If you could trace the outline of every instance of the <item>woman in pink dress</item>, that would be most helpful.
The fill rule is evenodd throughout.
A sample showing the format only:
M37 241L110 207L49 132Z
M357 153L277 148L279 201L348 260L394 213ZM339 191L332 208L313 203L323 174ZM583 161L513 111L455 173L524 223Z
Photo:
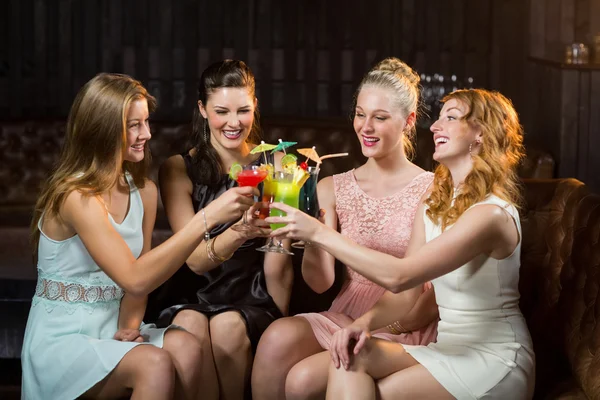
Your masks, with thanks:
M426 172L409 161L407 157L413 150L411 138L414 133L419 94L419 76L399 59L389 58L382 61L365 75L357 91L354 125L363 153L368 159L362 167L322 180L318 185L319 203L325 211L324 222L331 227L340 229L341 233L360 245L398 257L403 257L409 242L416 210L433 178L433 174ZM347 279L328 312L303 314L275 321L262 336L257 349L252 376L253 397L259 399L299 399L325 396L327 382L327 370L330 358L328 351L332 336L377 305L377 309L389 310L399 317L398 321L374 332L374 336L400 343L425 345L435 340L438 314L433 291L429 283L400 294L393 294L359 274L347 268ZM329 254L309 244L305 250L302 268L303 278L314 291L321 293L330 288L334 281L334 258Z

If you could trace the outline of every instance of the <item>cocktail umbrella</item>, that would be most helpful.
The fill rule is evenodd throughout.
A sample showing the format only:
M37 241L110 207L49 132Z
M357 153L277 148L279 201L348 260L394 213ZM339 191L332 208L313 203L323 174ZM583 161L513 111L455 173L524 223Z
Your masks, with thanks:
M265 160L265 164L269 164L268 163L265 152L273 149L278 146L272 144L268 144L263 141L260 142L262 143L253 148L250 152L251 154L255 154L257 153L262 152Z
M322 163L321 162L321 159L316 151L315 146L311 147L313 148L307 148L297 149L298 153L306 157L307 157L307 162L309 159L314 161L318 164Z
M294 145L298 143L296 142L286 141L282 141L282 139L278 139L279 143L271 152L272 154L278 151L283 151L285 155L286 153L285 149Z

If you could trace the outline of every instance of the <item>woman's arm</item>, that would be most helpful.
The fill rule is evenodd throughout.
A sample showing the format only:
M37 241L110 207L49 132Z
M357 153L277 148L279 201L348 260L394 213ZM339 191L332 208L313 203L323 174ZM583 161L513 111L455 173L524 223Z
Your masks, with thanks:
M164 162L159 171L159 181L161 197L169 223L173 232L178 232L184 228L195 215L192 199L193 184L188 176L183 158L178 155L171 157ZM227 229L214 242L214 249L216 254L222 257L230 256L234 252L250 237L242 233ZM198 274L206 272L220 265L212 261L208 256L205 241L202 241L185 261L191 270Z
M229 190L205 208L206 224L202 213L197 213L188 224L159 246L136 259L123 239L109 221L107 211L102 200L97 197L85 195L78 191L74 191L68 194L60 210L60 216L65 225L77 233L91 256L100 268L125 291L137 296L148 294L165 281L183 264L189 255L200 243L207 227L210 229L218 224L237 218L254 203L251 197L259 192L254 188L246 188L234 188Z
M395 322L399 323L402 328L401 332L406 332L419 329L429 324L439 316L433 288L423 291L420 285L410 289L396 294L388 291L380 298L373 308L359 318L355 322L370 332L387 326ZM423 202L427 195L426 193L417 209L413 223L411 237L405 255L407 257L417 252L426 242L424 219L424 206Z
M271 205L289 214L284 217L274 217L267 219L268 223L286 223L286 226L273 232L272 236L282 236L308 240L317 244L349 267L376 283L395 293L403 291L446 274L460 267L480 254L509 256L518 242L518 235L513 219L500 207L493 205L480 205L465 212L451 229L446 230L442 235L424 245L412 255L402 259L360 246L332 229L282 203L276 203Z
M155 224L157 205L157 197L158 195L156 186L151 180L146 180L146 184L144 188L139 190L142 199L144 210L144 215L142 224L143 238L144 242L141 256L151 250L152 234ZM118 325L118 329L139 329L143 319L147 303L147 295L136 296L126 292L121 302Z
M302 264L302 276L309 287L314 291L318 293L322 293L329 289L333 284L335 279L335 258L326 251L316 246L309 245L305 247ZM317 186L317 194L320 208L325 211L325 225L336 231L337 229L338 220L335 207L336 206L335 199L334 185L332 177L326 177L319 182Z

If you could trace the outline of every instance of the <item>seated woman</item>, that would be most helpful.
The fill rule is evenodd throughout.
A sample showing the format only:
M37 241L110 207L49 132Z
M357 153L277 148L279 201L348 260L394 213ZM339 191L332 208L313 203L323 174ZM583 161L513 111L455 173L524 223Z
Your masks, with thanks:
M515 168L523 154L522 129L512 103L499 93L482 90L459 90L447 96L439 119L431 127L436 145L434 157L439 163L431 192L418 212L407 255L402 259L357 245L334 230L283 204L272 205L288 213L286 217L268 218L267 222L288 223L272 235L307 240L341 260L349 267L397 294L433 279L440 316L437 342L426 346L398 344L371 338L369 331L392 319L383 314L371 315L371 321L360 319L335 335L330 351L333 362L329 370L327 398L340 399L456 398L461 399L531 399L534 386L534 354L528 329L519 308L519 278L521 231L516 205L519 199Z
M270 230L257 229L246 232L232 230L232 222L215 227L210 232L210 240L199 245L186 260L186 265L155 296L166 307L159 316L158 326L167 326L172 323L182 327L193 334L206 355L201 367L206 376L212 376L217 387L203 386L203 398L239 399L243 397L252 364L253 354L261 334L273 320L287 314L293 276L291 258L285 255L259 252L255 249L263 245ZM169 158L160 169L160 189L168 220L174 232L183 229L200 209L214 202L237 183L226 174L233 163L260 165L263 155L249 153L260 141L260 134L254 76L243 61L226 60L209 66L200 77L198 106L195 112L193 129L194 147L186 153ZM253 217L250 222L259 228L262 221ZM275 161L270 156L270 162L279 165L280 155Z
M147 294L171 276L198 245L206 231L239 216L254 203L247 196L257 193L251 188L235 188L195 215L180 232L155 249L150 250L152 232L156 215L157 189L144 175L148 166L149 112L155 108L155 100L139 82L125 75L99 74L88 82L79 92L70 111L61 158L37 201L32 227L38 262L38 281L27 324L22 351L22 399L120 398L128 394L137 399L197 398L202 376L198 366L203 355L192 334L176 329L158 329L142 323Z
M433 179L433 175L412 164L406 157L412 152L411 136L413 135L419 97L419 76L401 60L390 58L382 61L366 74L357 91L354 120L354 128L361 144L362 152L368 159L362 167L320 181L318 185L319 204L326 210L325 218L327 226L335 230L339 223L342 235L359 244L399 257L403 256L410 238L413 220L420 200ZM264 334L259 344L252 374L252 388L255 399L309 398L325 395L330 343L333 333L349 325L379 301L386 307L392 307L400 320L380 330L378 335L400 343L427 344L436 338L437 309L432 289L424 292L424 285L397 295L388 292L380 285L360 274L348 269L347 279L328 312L304 314L276 321ZM304 255L302 269L304 279L313 290L320 292L327 290L334 282L334 257L317 247L307 246Z

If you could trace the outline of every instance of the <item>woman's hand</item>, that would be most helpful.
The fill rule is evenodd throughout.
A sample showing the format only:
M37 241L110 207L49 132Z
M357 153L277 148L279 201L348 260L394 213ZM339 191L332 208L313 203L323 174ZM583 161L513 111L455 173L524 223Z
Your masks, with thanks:
M241 215L255 204L253 196L259 196L260 194L257 188L249 187L234 187L228 190L205 207L205 213L207 220L208 218L217 225L241 218Z
M341 364L346 370L349 368L351 360L351 353L354 355L358 354L363 347L366 341L372 337L367 327L358 323L354 323L338 331L333 335L329 351L333 362L336 368L339 368Z
M284 216L276 217L268 217L265 221L270 224L277 223L285 223L285 226L272 232L271 235L280 239L287 238L306 241L313 242L316 234L319 230L325 227L323 223L316 219L297 209L280 202L270 204L270 208L274 208L284 212L288 215Z
M124 328L126 329L121 329L116 332L113 339L120 341L127 342L140 342L140 343L144 341L143 337L141 334L139 329L134 329Z
M261 208L268 207L268 203L264 204L261 202L257 202L251 207L247 213L248 217L248 224L255 229L238 232L241 235L247 240L249 240L258 237L268 237L272 231L271 232L270 226L265 220L259 217ZM242 221L241 220L236 223L241 225Z

